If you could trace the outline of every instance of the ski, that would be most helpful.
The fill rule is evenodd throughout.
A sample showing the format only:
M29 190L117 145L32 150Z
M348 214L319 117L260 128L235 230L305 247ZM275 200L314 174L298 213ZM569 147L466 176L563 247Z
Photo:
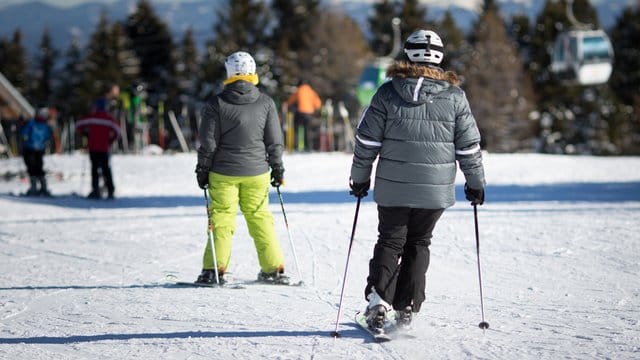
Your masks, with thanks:
M392 338L386 330L380 333L378 333L370 329L366 321L365 315L361 312L356 312L355 318L356 324L368 333L373 338L374 342L379 343L387 342L392 340Z
M201 283L193 281L180 281L176 276L172 275L168 275L164 278L172 285L182 287L195 287L216 288L239 289L246 289L242 284L234 283L228 283L218 284L214 283L210 284L206 283Z
M245 289L245 287L239 284L214 284L216 283L211 284L194 282L176 281L171 283L176 286L189 287L193 287L216 288L239 289Z
M262 285L278 286L291 287L300 287L304 285L303 281L300 281L292 283L284 283L272 282L257 280L253 280L255 281L250 282L251 284Z
M366 318L363 313L360 312L356 313L356 323L373 337L375 342L385 342L390 341L393 339L415 339L416 335L412 334L411 329L398 327L396 323L396 315L395 310L387 313L387 321L385 326L384 333L380 334L373 332L368 326L366 322Z
M225 288L240 289L244 289L246 285L267 285L271 286L294 287L300 287L304 285L303 281L299 281L294 283L283 283L262 281L258 280L233 282L226 282L222 284L218 284L214 283L210 284L206 283L200 283L193 281L181 281L174 275L170 274L165 276L166 281L175 286L194 287Z

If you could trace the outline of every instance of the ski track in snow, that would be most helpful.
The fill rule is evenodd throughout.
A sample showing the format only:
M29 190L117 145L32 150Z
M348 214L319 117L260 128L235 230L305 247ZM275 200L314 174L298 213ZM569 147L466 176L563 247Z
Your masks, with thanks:
M640 359L640 289L638 280L640 241L640 157L578 157L531 154L484 154L487 179L487 203L478 209L485 316L491 327L483 332L477 326L481 319L472 209L461 196L462 176L458 176L458 204L446 211L435 229L427 278L426 300L414 323L414 337L375 345L352 319L365 305L363 294L370 256L377 236L377 211L370 194L361 205L348 271L338 340L328 336L334 330L356 201L346 194L351 155L335 153L285 154L286 183L281 192L305 287L285 287L251 284L258 271L257 257L242 216L238 214L230 272L234 280L246 284L244 289L179 288L165 281L166 274L174 274L181 280L194 280L199 272L206 231L205 202L193 176L196 154L157 156L115 155L112 159L117 199L113 201L90 201L71 194L88 192L90 178L86 154L46 156L45 167L51 174L50 187L57 199L25 198L11 195L25 191L28 184L11 175L25 170L20 158L0 160L0 207L0 359L158 359L561 359ZM299 279L277 195L273 194L270 204L292 281Z

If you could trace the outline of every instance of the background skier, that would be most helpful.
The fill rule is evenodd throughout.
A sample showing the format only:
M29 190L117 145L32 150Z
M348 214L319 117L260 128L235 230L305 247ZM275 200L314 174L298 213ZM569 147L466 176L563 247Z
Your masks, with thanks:
M24 160L30 180L30 187L26 194L30 196L40 195L51 196L47 188L47 184L43 167L43 159L46 147L52 137L52 131L48 123L50 112L48 108L40 108L37 112L36 116L21 127L20 132L22 139L22 152ZM37 187L40 183L40 188Z
M117 122L107 111L108 107L107 98L99 98L95 103L93 111L89 114L79 120L76 124L76 131L88 137L88 148L91 162L92 190L88 198L101 199L101 193L99 184L100 176L103 178L105 187L107 188L109 199L113 199L115 190L110 163L110 149L111 145L118 137L120 133L120 129Z
M239 204L254 242L260 266L258 281L287 284L290 280L284 273L284 257L275 231L273 215L268 208L268 197L269 183L276 187L282 184L284 171L282 158L283 142L277 111L274 101L256 87L259 81L254 60L247 52L237 52L230 55L225 62L227 77L223 91L209 102L203 109L199 135L201 145L198 151L198 160L196 170L198 184L203 189L208 189L211 199L209 211L213 234L218 274L221 280L228 268L231 255L232 236L235 230L237 208ZM203 270L196 282L215 283L214 263L209 241L203 255Z
M444 45L437 33L427 30L418 30L410 35L404 45L405 59L394 63L386 73L392 80L384 84L378 89L358 126L350 180L351 192L355 197L365 197L369 188L373 161L379 156L376 174L374 199L378 205L379 234L370 263L365 294L368 304L365 312L369 327L378 332L383 332L387 311L396 310L398 326L409 327L413 313L418 313L425 298L425 276L429 263L429 247L434 228L443 211L455 203L456 160L466 179L465 191L467 198L474 204L483 204L485 180L480 145L480 135L464 92L458 87L459 81L456 74L437 67L443 59Z
M287 105L295 107L294 122L294 140L295 148L299 151L309 151L313 149L313 142L316 137L310 140L311 125L314 114L321 108L322 104L320 97L304 79L300 81L296 90L287 100Z

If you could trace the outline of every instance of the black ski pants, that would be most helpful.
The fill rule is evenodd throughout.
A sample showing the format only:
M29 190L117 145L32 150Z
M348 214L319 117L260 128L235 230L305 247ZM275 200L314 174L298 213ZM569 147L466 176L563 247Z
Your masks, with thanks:
M379 223L378 228L379 235L369 265L369 274L365 291L365 300L374 287L378 294L396 310L402 309L412 304L414 312L418 312L425 299L425 275L428 268L430 254L429 247L431 243L432 231L445 209L423 209L403 207L388 207L378 206Z
M294 116L294 132L295 136L294 143L294 148L299 151L310 151L313 149L313 145L310 141L309 131L311 131L310 126L312 119L312 114L304 113L297 111ZM302 137L302 145L300 142L300 137Z
M101 173L104 183L110 195L114 194L114 186L109 161L109 153L105 152L99 152L91 151L89 155L90 155L91 165L92 169L91 173L92 177L92 192L100 195L99 181L99 177Z
M28 173L30 177L42 177L45 175L43 167L44 150L39 150L23 149L23 157Z

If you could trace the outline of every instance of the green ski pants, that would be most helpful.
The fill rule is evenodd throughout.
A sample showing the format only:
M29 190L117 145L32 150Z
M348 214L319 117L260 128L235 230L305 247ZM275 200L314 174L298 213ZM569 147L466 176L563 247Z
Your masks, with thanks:
M284 269L284 257L275 230L273 215L268 208L269 203L268 194L270 183L270 176L269 172L255 176L228 176L216 173L209 172L209 189L210 199L209 212L215 246L216 260L219 272L224 273L229 265L232 246L232 239L235 229L238 203L243 214L256 249L261 271L269 273ZM207 240L203 258L203 269L214 269L210 242Z

